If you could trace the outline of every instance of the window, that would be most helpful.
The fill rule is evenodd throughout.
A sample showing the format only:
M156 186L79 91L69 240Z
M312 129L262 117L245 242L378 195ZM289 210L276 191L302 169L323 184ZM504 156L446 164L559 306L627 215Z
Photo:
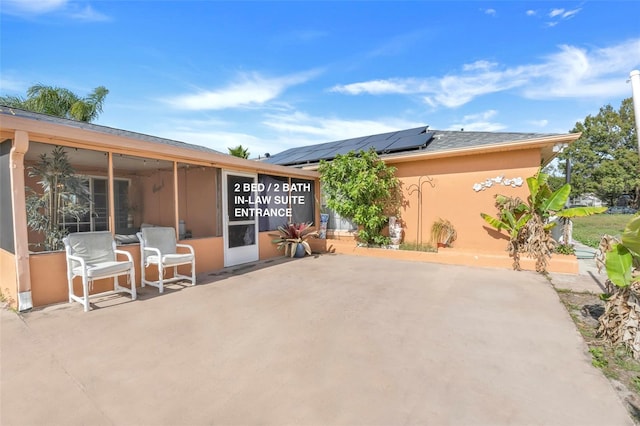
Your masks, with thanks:
M310 222L315 224L315 182L310 180L291 178L291 204L293 220L294 223Z
M258 207L262 213L259 218L259 228L260 232L276 230L278 226L291 223L315 222L315 184L314 180L309 180L259 174L258 179L260 191L258 201Z
M259 174L258 180L261 190L259 196L259 210L270 214L263 214L259 216L259 231L275 231L279 226L288 224L290 218L287 215L289 205L288 178L284 177Z
M109 195L108 190L108 179L99 177L88 177L86 181L90 194L92 202L90 211L78 218L71 216L65 216L61 225L70 232L78 232L101 231L108 230ZM115 215L114 222L117 234L119 230L128 228L128 200L129 180L125 179L114 179L114 195Z

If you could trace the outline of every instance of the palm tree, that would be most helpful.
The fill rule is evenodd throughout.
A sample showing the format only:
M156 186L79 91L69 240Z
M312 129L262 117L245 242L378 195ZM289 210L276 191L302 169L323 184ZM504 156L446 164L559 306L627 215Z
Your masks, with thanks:
M248 148L243 148L241 144L236 147L232 148L228 148L229 154L236 157L247 159L249 158L249 154Z
M90 122L96 119L101 112L105 97L110 92L105 87L99 86L85 98L81 98L68 89L40 84L36 84L27 89L27 99L17 96L0 96L0 104L12 107L19 108L31 111L79 121Z

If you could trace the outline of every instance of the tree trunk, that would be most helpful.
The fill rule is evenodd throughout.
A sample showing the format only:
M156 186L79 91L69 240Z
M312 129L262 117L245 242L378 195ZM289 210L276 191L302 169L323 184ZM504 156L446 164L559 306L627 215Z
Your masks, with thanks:
M624 345L631 351L634 359L640 359L640 334L637 332L640 324L640 283L634 282L629 287L621 288L613 286L612 293L605 306L605 311L599 320L599 325L597 336L603 338L609 343L613 345Z

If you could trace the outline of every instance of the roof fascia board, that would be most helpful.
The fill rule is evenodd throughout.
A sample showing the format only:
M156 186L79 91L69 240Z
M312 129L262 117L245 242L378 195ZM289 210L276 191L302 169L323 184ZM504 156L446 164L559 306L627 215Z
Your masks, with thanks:
M318 173L313 171L259 162L217 153L199 151L187 148L156 143L119 135L115 135L59 124L44 122L21 117L15 117L3 115L0 119L0 130L3 135L12 130L22 130L27 132L31 141L50 143L55 143L74 147L92 149L102 151L111 151L124 154L196 163L200 165L207 165L227 168L242 171L247 171L289 176L296 176L318 178Z

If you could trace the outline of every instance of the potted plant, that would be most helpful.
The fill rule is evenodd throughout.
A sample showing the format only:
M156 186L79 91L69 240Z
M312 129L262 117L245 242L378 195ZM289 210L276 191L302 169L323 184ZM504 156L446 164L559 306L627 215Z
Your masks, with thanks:
M68 158L65 150L60 146L56 146L50 154L45 153L40 156L39 162L28 168L28 176L36 179L40 188L39 192L27 186L26 209L28 225L31 229L44 235L44 240L41 244L46 251L62 249L62 239L68 234L68 230L62 226L63 218L70 217L78 219L90 211L91 199L86 179L76 174Z
M292 257L304 257L305 253L310 255L312 253L310 245L306 240L311 237L317 237L318 233L314 229L310 222L306 223L291 223L287 225L278 227L278 234L270 234L270 235L279 237L271 241L275 244L277 244L277 249L284 249L284 255Z
M441 218L434 222L431 228L431 243L438 247L450 247L453 242L457 237L457 233L454 227L450 221Z

